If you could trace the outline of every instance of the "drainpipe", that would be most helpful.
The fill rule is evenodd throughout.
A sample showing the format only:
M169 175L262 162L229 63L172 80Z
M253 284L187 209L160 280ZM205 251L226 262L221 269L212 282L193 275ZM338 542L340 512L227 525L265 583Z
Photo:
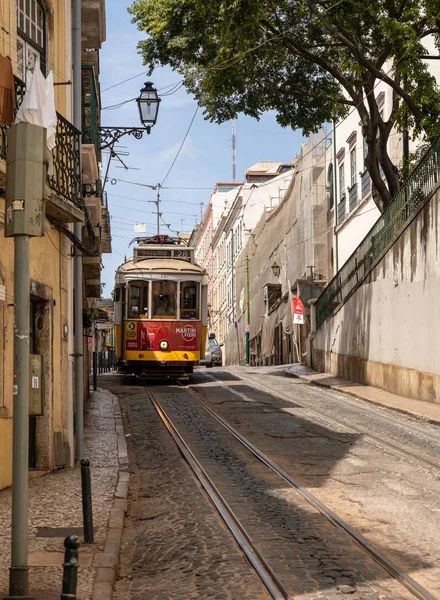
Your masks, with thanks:
M83 345L82 315L83 295L83 274L82 253L75 245L74 270L74 306L75 340L74 354L76 361L76 411L75 415L76 435L76 459L78 463L83 457L83 407L84 403L83 392L83 372L84 368ZM81 113L82 108L81 83L81 0L73 0L72 29L73 88L73 125L82 132ZM82 239L82 223L74 223L74 234L78 239ZM82 197L82 188L80 192Z
M335 220L335 226L334 230L335 236L335 275L337 274L339 269L338 262L338 235L336 231L338 224L338 208L337 185L337 163L336 140L336 125L333 119L333 162L334 166L333 171L334 202Z

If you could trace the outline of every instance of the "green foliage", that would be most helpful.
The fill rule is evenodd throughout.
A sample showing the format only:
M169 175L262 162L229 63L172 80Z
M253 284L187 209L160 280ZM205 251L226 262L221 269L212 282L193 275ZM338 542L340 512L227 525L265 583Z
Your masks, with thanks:
M98 318L99 314L98 308L94 307L90 307L88 306L83 308L83 325L86 329L87 328L91 327L92 323Z
M258 2L250 0L135 0L130 9L135 24L148 35L138 46L150 73L157 65L168 65L182 75L187 89L195 96L207 119L221 123L241 113L257 118L265 111L275 110L279 125L302 129L306 136L326 122L343 117L353 108L358 110L369 151L367 165L384 204L394 192L399 178L386 153L386 143L393 124L400 128L413 128L413 134L430 140L439 133L440 94L436 82L428 73L423 40L431 34L439 47L440 0L278 0ZM393 88L394 104L390 119L383 122L374 98L376 86L382 79ZM379 161L387 178L389 193L380 188Z

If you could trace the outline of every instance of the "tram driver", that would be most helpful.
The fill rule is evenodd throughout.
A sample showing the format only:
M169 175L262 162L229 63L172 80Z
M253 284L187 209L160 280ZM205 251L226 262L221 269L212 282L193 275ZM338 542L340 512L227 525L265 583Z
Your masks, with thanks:
M174 316L175 314L173 307L170 304L170 300L168 295L160 295L159 300L161 301L160 302L155 314L157 316Z

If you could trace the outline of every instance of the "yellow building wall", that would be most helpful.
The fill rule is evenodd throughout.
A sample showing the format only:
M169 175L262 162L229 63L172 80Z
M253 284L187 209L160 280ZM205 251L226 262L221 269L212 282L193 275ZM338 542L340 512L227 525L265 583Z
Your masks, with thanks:
M70 243L53 227L41 238L32 238L30 242L30 278L52 290L51 325L50 352L52 365L46 376L45 385L49 393L46 403L51 411L43 417L37 417L37 435L41 461L45 468L55 467L54 433L59 433L63 441L67 439L67 382L68 349L64 327L69 321L68 308L68 295L72 290L67 290L66 275L68 268ZM0 310L3 316L3 326L0 332L0 359L3 363L0 369L0 489L12 484L13 345L14 341L13 321L14 267L14 243L12 238L5 238L3 228L5 200L0 197L0 283L6 287L6 302L0 301ZM53 13L47 16L47 65L54 68L54 80L58 83L64 83L72 79L71 70L71 9L69 0L53 0ZM16 63L16 3L11 0L0 0L0 54L11 57L15 73ZM55 98L57 111L71 121L72 112L72 85L56 85ZM4 163L0 158L0 170L5 168Z
M0 489L11 485L12 479L12 418L0 418Z

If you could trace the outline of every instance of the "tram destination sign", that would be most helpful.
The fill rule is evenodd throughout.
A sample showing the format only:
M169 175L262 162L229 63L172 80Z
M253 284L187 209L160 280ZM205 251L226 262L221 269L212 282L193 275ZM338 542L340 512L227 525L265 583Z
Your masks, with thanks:
M191 261L191 249L171 248L135 248L135 256L136 260L141 260L147 258L174 258L182 260Z

